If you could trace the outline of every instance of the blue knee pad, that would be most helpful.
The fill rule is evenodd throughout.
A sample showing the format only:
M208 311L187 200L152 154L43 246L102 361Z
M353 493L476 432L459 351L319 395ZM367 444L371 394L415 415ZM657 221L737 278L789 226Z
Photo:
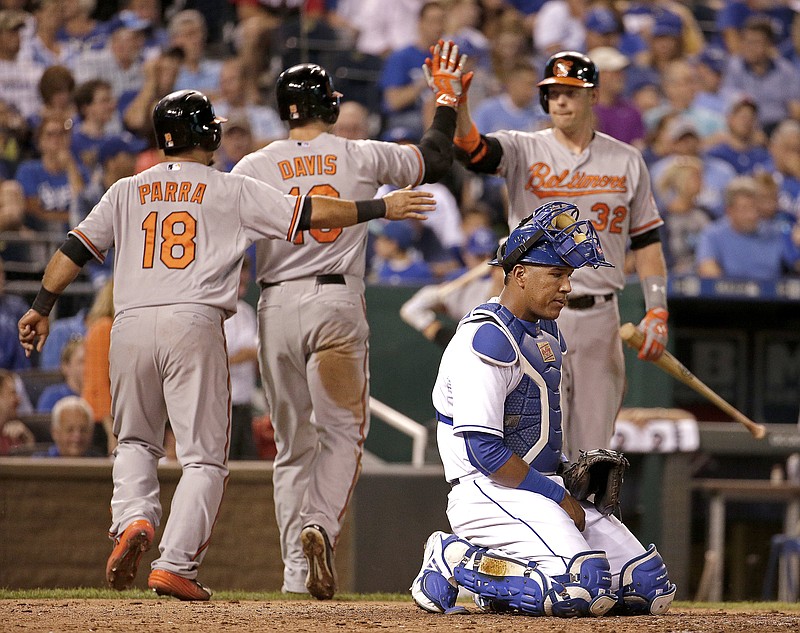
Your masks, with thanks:
M458 584L479 596L487 604L491 604L495 610L502 611L506 607L530 615L544 615L544 588L550 587L547 578L537 570L535 564L511 559L494 554L488 554L485 548L473 548L467 551L462 561L453 570L454 576Z
M620 574L620 587L617 593L617 605L614 614L625 615L662 614L668 611L676 591L676 586L669 581L665 564L655 547L652 543L645 553L630 560L622 568Z
M610 566L604 551L587 551L575 555L568 564L566 573L552 577L553 584L545 599L546 613L561 617L602 616L614 607L617 602L617 596L611 592L611 581Z

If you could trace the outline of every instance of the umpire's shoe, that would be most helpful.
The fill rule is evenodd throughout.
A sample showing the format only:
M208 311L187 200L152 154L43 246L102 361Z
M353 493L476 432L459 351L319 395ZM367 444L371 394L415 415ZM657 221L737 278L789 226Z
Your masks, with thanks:
M159 569L154 569L150 574L148 581L148 587L160 596L171 596L184 601L208 601L213 593L211 590L195 580L186 578L165 570Z
M336 575L333 563L333 550L326 532L320 525L307 525L301 532L301 542L304 554L308 563L308 572L305 585L311 595L320 600L332 599L336 590Z
M106 578L110 586L121 591L129 588L135 579L142 554L150 548L154 535L154 527L149 521L142 519L132 522L122 533L114 539L115 544L111 554L108 559L106 569Z

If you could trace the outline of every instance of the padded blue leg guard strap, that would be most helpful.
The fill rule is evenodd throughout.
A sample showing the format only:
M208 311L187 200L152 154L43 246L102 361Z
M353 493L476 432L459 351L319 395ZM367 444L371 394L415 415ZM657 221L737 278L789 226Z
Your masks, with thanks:
M504 558L495 554L488 554L485 548L472 548L466 552L463 560L454 569L454 575L458 584L473 592L489 603L493 603L499 607L506 606L529 615L544 615L543 590L549 587L549 580L537 570L535 564Z
M631 560L622 567L620 575L620 588L617 593L617 606L614 613L620 615L665 614L669 609L676 591L676 586L668 580L666 565L652 543L645 553Z
M603 551L587 551L575 555L569 563L565 574L552 577L553 587L545 598L545 609L550 614L562 617L602 616L617 604L617 598L611 591L611 582L610 565Z

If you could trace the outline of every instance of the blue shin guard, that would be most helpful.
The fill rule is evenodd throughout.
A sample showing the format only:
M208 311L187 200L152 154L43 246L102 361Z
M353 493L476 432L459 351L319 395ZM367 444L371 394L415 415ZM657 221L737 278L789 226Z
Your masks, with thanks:
M611 592L611 577L609 563L603 551L587 551L575 555L569 563L565 574L552 577L553 584L545 603L550 614L562 617L601 616L612 609L617 602L616 596Z
M617 593L617 604L613 614L624 615L664 614L668 611L676 593L676 586L668 580L666 565L652 543L645 553L632 559L623 566L620 573L620 587Z

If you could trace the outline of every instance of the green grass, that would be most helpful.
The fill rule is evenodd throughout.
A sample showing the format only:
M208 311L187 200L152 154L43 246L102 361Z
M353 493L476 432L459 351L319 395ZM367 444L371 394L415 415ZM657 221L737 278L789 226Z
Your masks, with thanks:
M152 600L161 599L152 592L138 589L120 592L103 588L42 589L0 589L0 600L12 600L35 599L41 600L96 599ZM719 603L676 601L673 606L679 609L693 609L739 611L800 611L800 603L760 602L733 602ZM236 600L241 601L278 601L311 600L308 596L282 594L278 592L219 591L214 593L213 600L222 601ZM347 602L411 602L408 593L373 593L363 594L343 593L336 595L335 600Z

